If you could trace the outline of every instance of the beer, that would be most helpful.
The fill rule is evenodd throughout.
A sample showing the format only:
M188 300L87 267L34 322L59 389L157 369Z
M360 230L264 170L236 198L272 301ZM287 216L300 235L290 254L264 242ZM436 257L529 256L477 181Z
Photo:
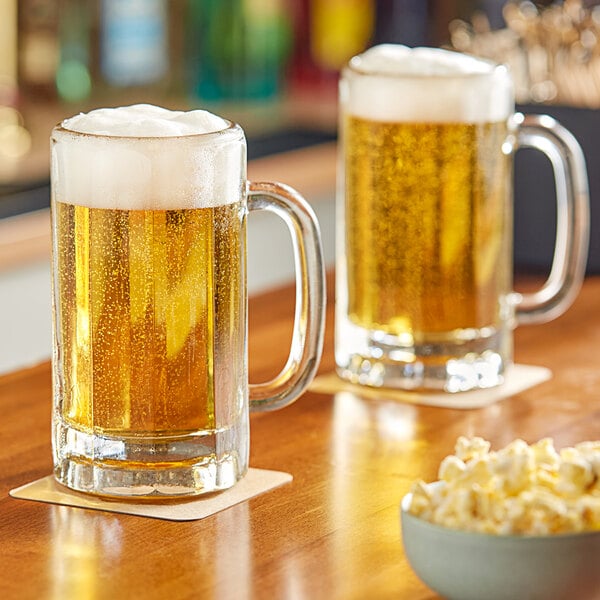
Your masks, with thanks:
M514 108L511 84L505 69L478 59L441 50L382 45L354 58L344 70L340 84L341 128L340 178L337 207L339 215L336 269L336 363L341 376L354 382L390 387L461 389L499 384L509 352L510 313L512 209L511 205L512 145L509 118Z
M508 136L506 123L455 123L387 122L346 115L344 129L346 188L345 196L348 315L353 323L366 329L377 330L419 343L449 338L458 330L499 327L499 298L511 287L508 259L510 222L507 207L509 187L509 162L501 147Z
M246 471L248 462L248 391L246 345L245 139L240 128L204 111L178 112L142 105L95 111L69 119L52 133L53 294L54 358L53 363L55 472L59 481L79 490L111 495L193 494L232 486Z
M114 497L181 497L230 488L247 473L249 454L249 411L282 409L301 395L316 373L324 341L325 277L319 228L313 210L296 191L280 183L246 181L246 139L240 126L203 110L173 111L150 105L99 109L67 119L52 130L51 146L53 298L53 453L55 478L60 483L78 491ZM249 386L247 350L246 220L248 212L264 210L277 213L289 226L299 289L289 358L278 377Z
M59 408L64 423L82 432L104 436L130 436L150 435L154 438L199 434L236 426L238 389L243 373L231 357L244 354L245 312L242 285L244 273L243 207L239 201L215 207L174 210L125 210L87 207L57 200L54 205L56 236L56 295L61 309L56 315L55 330L62 349L57 372L60 399Z

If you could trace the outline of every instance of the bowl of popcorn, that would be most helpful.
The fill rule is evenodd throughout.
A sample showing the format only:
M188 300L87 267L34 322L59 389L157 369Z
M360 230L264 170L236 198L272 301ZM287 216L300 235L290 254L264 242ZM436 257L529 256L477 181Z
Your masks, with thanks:
M530 445L522 440L516 440L498 451L491 451L490 443L481 438L459 437L454 452L440 463L438 480L432 483L416 482L402 501L401 510L402 535L405 552L411 566L422 581L445 598L461 600L573 599L580 600L600 599L600 442L585 442L558 451L549 437Z

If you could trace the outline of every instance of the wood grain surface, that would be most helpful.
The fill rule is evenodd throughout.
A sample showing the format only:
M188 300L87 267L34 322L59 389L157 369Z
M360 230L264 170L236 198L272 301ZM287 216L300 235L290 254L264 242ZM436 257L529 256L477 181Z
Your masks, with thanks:
M496 448L519 436L529 442L552 435L558 447L600 437L600 278L588 278L576 303L566 314L549 324L519 328L515 336L516 361L550 367L554 375L550 381L484 409L468 411L412 406L341 393L333 396L308 392L290 408L251 417L251 466L291 472L294 482L198 522L178 523L17 500L7 496L10 489L51 473L50 415L51 411L50 366L46 364L0 377L0 599L42 599L182 599L193 598L244 599L398 599L423 600L437 597L416 578L403 554L398 513L399 501L415 478L435 479L437 467L460 434L486 436ZM250 369L253 382L274 375L286 360L294 292L288 287L250 300ZM333 370L333 296L330 285L327 337L321 372Z

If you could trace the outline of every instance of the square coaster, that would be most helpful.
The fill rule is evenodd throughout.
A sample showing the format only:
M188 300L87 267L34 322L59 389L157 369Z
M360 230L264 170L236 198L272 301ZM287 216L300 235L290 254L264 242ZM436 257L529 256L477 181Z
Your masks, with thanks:
M12 490L8 493L14 498L71 506L175 521L188 521L202 519L237 504L283 485L292 481L292 475L283 472L249 468L247 475L228 490L212 493L208 495L172 501L164 500L160 503L110 500L74 491L56 482L55 477L51 475Z
M506 372L504 384L495 387L455 393L439 392L415 392L385 388L378 388L353 384L341 379L336 373L329 373L316 377L309 388L312 392L332 394L343 391L353 393L364 398L387 399L408 403L428 406L458 409L472 409L486 406L516 394L550 379L552 375L551 371L545 367L525 365L514 365Z

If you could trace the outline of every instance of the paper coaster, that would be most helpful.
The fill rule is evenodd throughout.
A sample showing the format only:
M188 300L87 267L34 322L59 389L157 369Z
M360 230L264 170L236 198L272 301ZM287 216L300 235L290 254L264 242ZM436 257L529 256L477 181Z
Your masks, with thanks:
M506 372L504 384L496 387L456 393L434 392L412 392L382 388L377 388L353 384L343 380L334 373L318 376L312 383L309 389L314 392L332 394L344 391L368 398L393 400L409 403L429 406L459 409L470 409L483 407L494 403L500 400L516 394L550 379L552 375L551 371L544 367L524 365L514 365Z
M250 468L245 477L228 490L187 500L179 500L172 502L164 501L160 504L144 502L109 500L73 491L57 483L53 475L51 475L9 491L10 496L16 498L64 505L168 520L181 521L199 520L251 498L290 482L293 478L290 474L276 471Z

